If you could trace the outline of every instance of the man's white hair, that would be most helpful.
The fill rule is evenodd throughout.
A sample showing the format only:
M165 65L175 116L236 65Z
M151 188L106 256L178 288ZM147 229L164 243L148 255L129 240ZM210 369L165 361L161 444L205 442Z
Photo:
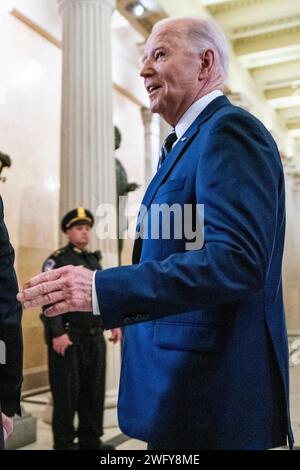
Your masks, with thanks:
M181 17L177 18L168 18L160 21L153 27L155 28L167 23L174 22L174 32L178 31L179 36L182 31L182 26L187 34L187 38L193 48L193 52L200 53L208 49L212 49L216 54L216 63L217 73L221 76L223 81L227 80L229 65L229 48L228 41L223 31L215 21L211 19L205 19L198 17ZM181 20L183 20L181 25Z

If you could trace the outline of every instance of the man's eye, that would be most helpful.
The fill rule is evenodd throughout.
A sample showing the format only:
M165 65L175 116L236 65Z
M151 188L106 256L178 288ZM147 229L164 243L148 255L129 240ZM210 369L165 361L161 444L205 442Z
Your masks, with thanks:
M163 51L159 51L155 53L155 60L157 60L165 55Z

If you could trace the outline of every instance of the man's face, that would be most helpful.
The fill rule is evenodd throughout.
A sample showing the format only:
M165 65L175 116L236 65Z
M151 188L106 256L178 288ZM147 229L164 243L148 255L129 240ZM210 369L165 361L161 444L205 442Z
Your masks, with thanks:
M144 83L150 99L150 108L152 112L160 114L168 123L174 127L185 112L191 105L195 101L201 97L201 91L202 85L199 79L199 74L201 70L201 56L191 51L191 47L188 42L186 36L183 26L179 27L180 34L178 34L178 26L174 32L174 23L167 23L156 27L150 36L146 44L141 75L144 79Z
M90 240L91 227L87 224L82 224L84 225L75 225L68 229L66 233L69 242L78 247L82 249L86 248Z

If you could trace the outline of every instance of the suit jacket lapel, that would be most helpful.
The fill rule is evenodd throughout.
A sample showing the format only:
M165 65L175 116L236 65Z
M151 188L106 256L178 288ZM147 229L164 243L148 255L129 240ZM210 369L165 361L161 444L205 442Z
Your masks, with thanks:
M183 155L185 150L191 142L199 130L199 127L217 111L221 107L230 104L229 100L224 96L220 96L211 102L196 119L181 138L176 144L167 157L163 164L154 176L147 189L141 204L142 209L140 210L137 221L136 232L136 236L138 236L143 219L152 202L159 187L164 180L168 177L179 158ZM142 242L141 238L136 238L133 253L133 263L137 263L141 252Z

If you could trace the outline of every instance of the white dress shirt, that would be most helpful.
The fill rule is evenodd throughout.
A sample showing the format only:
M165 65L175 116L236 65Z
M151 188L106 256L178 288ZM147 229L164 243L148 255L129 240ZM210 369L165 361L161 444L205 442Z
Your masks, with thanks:
M173 148L197 117L214 99L218 97L223 95L222 91L218 90L214 90L193 103L190 107L181 118L175 127L177 139L173 145ZM92 303L93 311L94 315L100 315L100 312L98 300L96 292L95 280L96 270L93 275L92 288Z
M176 134L178 139L174 144L175 145L181 138L200 113L216 98L223 95L222 91L218 90L214 90L201 98L192 104L181 118L175 127Z

